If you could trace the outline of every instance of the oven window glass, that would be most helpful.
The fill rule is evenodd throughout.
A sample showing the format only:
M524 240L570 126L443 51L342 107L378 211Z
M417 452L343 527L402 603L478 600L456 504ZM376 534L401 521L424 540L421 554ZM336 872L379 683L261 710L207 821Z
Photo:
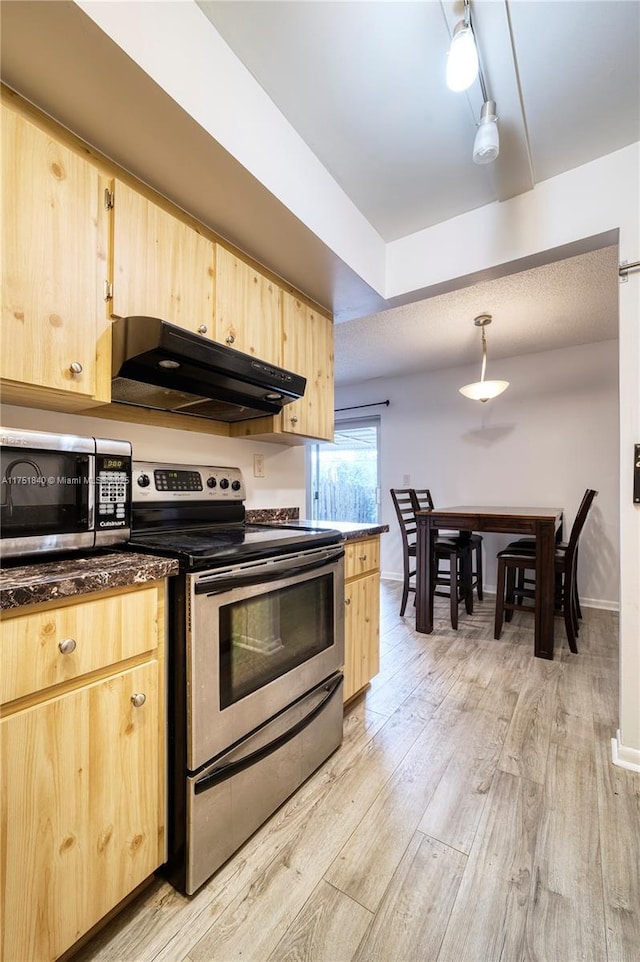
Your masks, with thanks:
M294 668L332 645L334 636L334 612L333 573L321 576L220 607L220 704L225 708Z
M1 486L0 517L3 538L83 532L88 528L89 480L89 456L63 452L52 452L24 448L26 449L3 449L1 456Z

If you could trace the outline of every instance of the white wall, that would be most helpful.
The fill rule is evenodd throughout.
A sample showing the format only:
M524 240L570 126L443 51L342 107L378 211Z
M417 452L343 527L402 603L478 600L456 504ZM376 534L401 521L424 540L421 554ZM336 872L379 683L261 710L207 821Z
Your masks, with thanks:
M382 573L389 577L402 577L402 547L397 521L389 494L390 487L406 487L404 476L410 476L410 486L430 488L436 504L550 505L564 507L566 536L585 488L594 487L599 493L585 527L580 551L579 590L584 604L618 609L619 600L618 342L610 341L491 362L490 377L509 380L511 385L502 396L484 404L463 398L457 388L478 378L478 365L406 377L375 380L337 392L337 407L391 399L381 416L382 521L389 524L390 532L382 537ZM495 591L496 552L512 538L488 533L484 537L486 590Z
M1 414L3 427L28 429L130 440L132 444L134 458L140 460L166 460L175 462L238 467L242 470L247 490L246 508L277 507L298 507L303 518L305 510L305 458L303 446L286 446L244 439L220 438L207 434L154 427L85 416L58 413L4 405ZM265 460L265 478L253 478L253 453L263 453Z

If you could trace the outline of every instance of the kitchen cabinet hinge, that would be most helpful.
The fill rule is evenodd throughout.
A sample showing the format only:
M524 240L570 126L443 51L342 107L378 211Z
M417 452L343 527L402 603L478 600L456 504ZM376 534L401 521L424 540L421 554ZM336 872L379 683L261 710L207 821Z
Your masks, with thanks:
M114 206L114 193L107 188L105 188L104 195L104 205L106 210L111 210Z
M104 300L109 301L113 299L113 287L112 283L105 279L104 286Z

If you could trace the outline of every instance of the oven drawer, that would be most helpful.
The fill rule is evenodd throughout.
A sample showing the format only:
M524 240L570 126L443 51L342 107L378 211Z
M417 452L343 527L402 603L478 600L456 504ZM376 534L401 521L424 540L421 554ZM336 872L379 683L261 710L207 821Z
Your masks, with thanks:
M1 651L2 665L0 693L3 704L122 661L150 650L157 633L149 630L149 626L156 623L159 609L158 585L151 585L92 598L87 601L42 605L30 612L3 618Z
M202 772L187 778L186 876L178 882L187 894L193 894L341 744L343 731L342 674L337 674L311 691L222 756Z
M346 544L345 549L345 580L379 569L379 551L380 537L376 537Z

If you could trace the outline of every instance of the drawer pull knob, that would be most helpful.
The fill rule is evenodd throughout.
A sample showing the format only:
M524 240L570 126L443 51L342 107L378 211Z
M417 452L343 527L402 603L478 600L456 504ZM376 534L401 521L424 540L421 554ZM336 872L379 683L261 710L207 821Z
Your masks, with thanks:
M141 707L146 701L146 695L143 693L134 693L131 697L131 702L134 707L137 708Z
M361 562L365 562L367 559L366 553L365 555L361 555L360 554L359 559Z
M226 343L228 344L232 344L235 342L235 338L233 334L229 334L225 339Z
M72 638L67 638L60 642L58 646L59 650L62 654L69 654L73 652L76 648L76 640Z
M349 606L351 604L351 600L350 598L346 598L344 602L345 606Z
M202 335L207 333L207 329L208 331L207 325L203 324L201 324L198 328L198 333L202 334Z
M297 424L298 422L298 417L294 415L290 418L291 423L293 424Z
M74 375L81 374L83 370L83 365L77 361L73 361L70 365L69 369L73 376Z

